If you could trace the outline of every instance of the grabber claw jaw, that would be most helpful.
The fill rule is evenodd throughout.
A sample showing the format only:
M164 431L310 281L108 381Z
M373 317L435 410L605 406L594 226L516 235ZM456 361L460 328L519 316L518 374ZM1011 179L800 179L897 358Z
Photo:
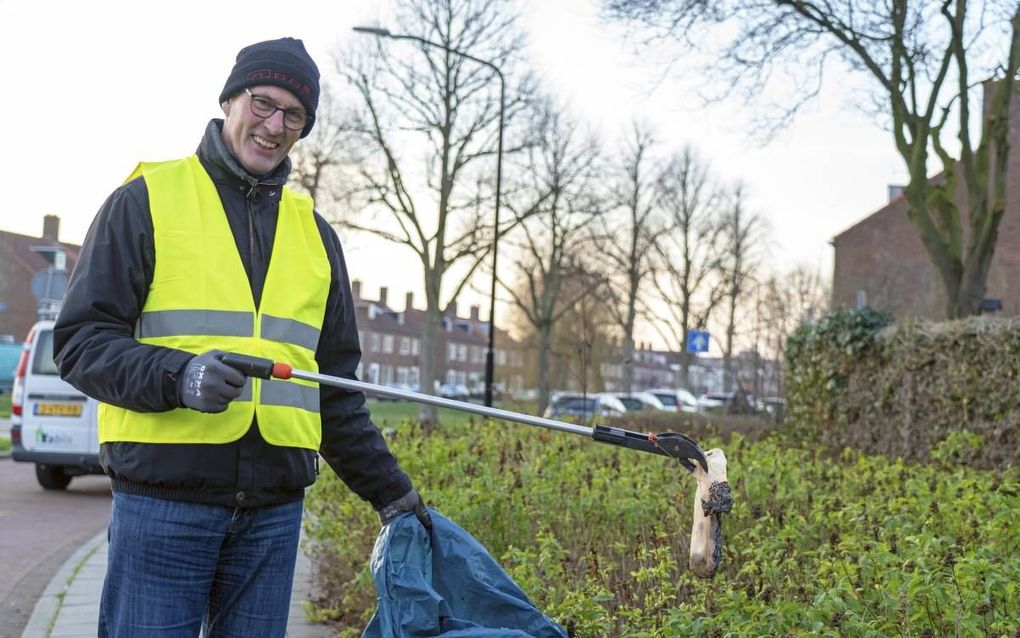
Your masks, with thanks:
M650 435L657 446L663 449L667 456L678 459L681 464L690 472L694 472L694 465L691 459L697 462L706 473L708 469L708 464L704 453L696 441L685 435L678 433L667 432Z
M592 438L597 441L657 454L677 459L689 472L693 472L695 465L688 459L694 459L707 473L708 467L704 453L694 440L682 434L669 432L660 434L635 432L611 426L595 425L592 431Z

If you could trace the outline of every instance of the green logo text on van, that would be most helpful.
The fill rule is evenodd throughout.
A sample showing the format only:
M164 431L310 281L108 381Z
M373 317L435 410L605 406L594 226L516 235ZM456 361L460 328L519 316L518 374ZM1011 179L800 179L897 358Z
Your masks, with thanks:
M37 444L42 445L66 446L73 444L73 439L70 435L62 434L47 434L41 427L37 427L35 433L35 440Z

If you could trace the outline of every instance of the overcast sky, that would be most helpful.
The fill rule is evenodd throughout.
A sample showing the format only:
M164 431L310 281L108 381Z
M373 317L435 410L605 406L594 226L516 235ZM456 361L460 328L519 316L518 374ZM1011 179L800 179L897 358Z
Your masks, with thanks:
M167 159L193 153L208 118L220 115L216 100L239 48L255 41L287 35L301 38L328 78L332 68L330 53L352 36L350 26L385 21L384 2L370 0L203 2L0 0L0 52L6 89L0 102L0 119L6 151L0 155L0 168L7 184L0 210L0 229L38 236L44 213L61 216L61 240L81 243L98 207L139 161ZM529 56L546 89L568 102L576 114L610 136L622 133L636 116L654 124L666 146L694 145L721 179L745 181L751 208L769 218L775 232L774 264L784 267L804 262L831 276L830 238L884 204L887 185L905 179L888 133L845 102L849 96L834 90L799 116L794 125L764 147L754 142L745 119L753 105L704 107L683 82L668 78L660 83L662 65L647 55L635 57L616 32L597 23L594 0L527 0L523 14ZM379 266L379 249L362 240L343 237L352 277L362 279L371 295L379 285L389 285L392 299L421 289L420 275L407 276L416 267L404 248L386 246L388 268Z

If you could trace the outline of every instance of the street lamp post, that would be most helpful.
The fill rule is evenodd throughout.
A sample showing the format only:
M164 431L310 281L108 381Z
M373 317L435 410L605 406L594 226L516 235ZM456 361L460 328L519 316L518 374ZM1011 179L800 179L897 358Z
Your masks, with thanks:
M352 27L355 32L398 40L412 40L428 46L439 48L487 67L495 73L500 83L500 103L496 165L496 184L493 245L492 250L492 269L488 339L485 375L485 405L491 407L493 402L495 325L494 320L497 285L497 268L501 190L505 100L505 79L500 69L493 63L438 43L411 34L394 34L385 28L362 26Z

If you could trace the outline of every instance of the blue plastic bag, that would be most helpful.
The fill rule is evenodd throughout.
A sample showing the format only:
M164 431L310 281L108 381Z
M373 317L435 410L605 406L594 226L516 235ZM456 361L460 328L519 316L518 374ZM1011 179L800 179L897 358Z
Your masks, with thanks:
M412 512L391 521L379 534L372 553L371 568L375 579L378 607L361 638L422 638L427 637L458 638L567 638L567 632L540 612L480 543L464 530L430 508L432 520L431 535L418 521Z

